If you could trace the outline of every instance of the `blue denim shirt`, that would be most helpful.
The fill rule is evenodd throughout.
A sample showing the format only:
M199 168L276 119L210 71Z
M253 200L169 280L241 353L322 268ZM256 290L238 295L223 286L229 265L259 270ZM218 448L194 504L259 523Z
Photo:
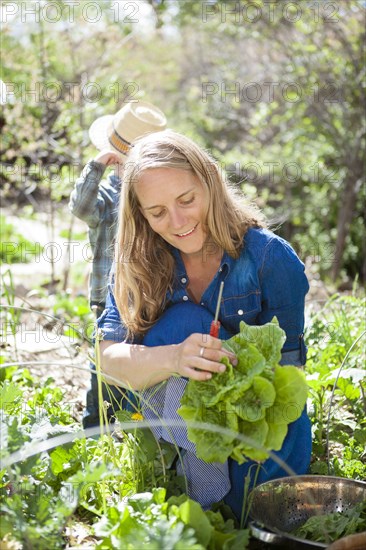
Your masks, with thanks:
M304 365L306 358L306 350L303 340L305 295L310 287L304 272L304 266L290 245L283 239L266 229L250 228L244 238L244 244L239 259L234 259L225 252L218 270L213 279L202 295L200 304L214 315L219 291L220 282L225 281L220 309L219 319L225 332L231 335L238 333L241 319L251 325L262 325L270 321L276 316L281 327L285 332L287 337L282 352L282 364ZM118 342L125 341L127 330L120 318L110 286L105 310L98 321L98 327L102 329L103 339ZM187 288L189 281L180 253L177 249L172 249L176 263L175 278L172 292L167 295L167 308L176 303L191 301ZM210 326L203 328L203 333L209 333ZM140 343L142 339L136 338L133 343Z

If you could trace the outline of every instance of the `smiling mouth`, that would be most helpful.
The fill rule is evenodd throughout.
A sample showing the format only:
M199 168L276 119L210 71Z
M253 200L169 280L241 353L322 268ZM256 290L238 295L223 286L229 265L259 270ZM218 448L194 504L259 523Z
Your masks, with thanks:
M184 233L176 234L177 237L182 238L186 237L190 235L194 232L198 225L198 222L192 229Z

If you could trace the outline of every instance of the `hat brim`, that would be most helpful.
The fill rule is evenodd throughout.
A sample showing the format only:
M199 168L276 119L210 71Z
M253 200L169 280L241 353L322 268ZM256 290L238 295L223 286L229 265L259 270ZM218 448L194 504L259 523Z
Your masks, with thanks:
M93 122L89 129L89 137L92 143L98 150L109 149L113 148L108 139L108 128L112 125L114 115L106 115L101 117L100 117Z
M113 150L122 155L127 155L133 142L138 138L146 134L160 131L166 129L166 118L162 111L148 102L140 101L127 103L118 112L113 115L107 115L100 117L93 122L89 130L89 136L91 141L96 148L100 150L106 149Z

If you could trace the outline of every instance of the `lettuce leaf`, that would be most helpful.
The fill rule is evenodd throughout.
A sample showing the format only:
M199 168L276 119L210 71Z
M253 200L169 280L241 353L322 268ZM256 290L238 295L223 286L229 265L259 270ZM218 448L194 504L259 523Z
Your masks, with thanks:
M267 363L274 366L277 365L281 358L281 350L286 339L285 333L279 326L277 319L273 318L271 322L261 326L252 326L248 325L243 321L240 322L240 332L224 343L236 351L235 352L245 349L246 350L250 346L255 347L262 355L265 359Z
M232 429L234 431L238 431L238 423L236 415L228 414L225 401L222 401L218 407L210 408L204 406L194 407L187 405L182 405L177 411L187 423L187 428L188 438L195 443L197 456L207 462L225 462L230 454L235 435L228 435L207 430L196 428L189 421L201 422ZM231 416L231 422L227 417Z
M304 373L295 366L279 366L275 368L273 383L276 395L273 405L269 407L266 413L266 417L269 422L276 424L288 424L295 421L300 417L305 405L307 397L307 387Z
M286 337L284 331L279 327L277 319L273 318L271 322L261 326L250 326L240 322L240 332L225 342L222 346L234 352L238 359L238 365L234 368L225 357L222 361L226 366L226 372L214 375L208 382L200 382L189 380L181 400L181 406L177 412L187 423L188 438L195 444L198 457L207 462L224 462L229 456L242 463L249 459L262 461L268 458L268 450L280 450L288 430L288 424L299 418L305 405L307 396L307 387L304 374L296 366L280 366L281 350ZM236 436L195 428L191 422L203 422L228 429L247 438L245 442L239 440Z
M264 419L266 412L266 408L271 407L275 401L276 393L274 388L271 382L260 376L254 376L251 387L243 393L242 398L235 402L232 408L240 418L246 421L253 422Z

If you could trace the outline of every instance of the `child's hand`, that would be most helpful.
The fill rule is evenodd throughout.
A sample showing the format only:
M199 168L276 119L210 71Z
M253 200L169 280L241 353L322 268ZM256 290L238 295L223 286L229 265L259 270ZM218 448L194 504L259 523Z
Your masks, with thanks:
M123 156L118 154L118 153L105 149L104 148L94 159L94 161L98 162L105 165L105 166L116 165L122 165L124 164L124 160Z

